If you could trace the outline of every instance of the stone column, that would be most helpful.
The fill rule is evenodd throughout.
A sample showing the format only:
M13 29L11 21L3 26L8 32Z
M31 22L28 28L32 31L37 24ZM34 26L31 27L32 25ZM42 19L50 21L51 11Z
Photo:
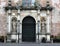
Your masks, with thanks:
M39 43L40 41L40 10L38 10L38 16L37 20L38 18L37 23L37 38Z
M50 33L50 17L48 15L47 20L47 33Z
M11 10L10 9L6 12L8 13L7 20L7 36L8 36L6 40L7 41L12 41L9 39L10 35L8 34L11 34Z
M8 21L8 28L7 33L11 33L11 10L8 10L8 16L7 21L8 19L7 23Z
M18 24L17 22L17 27L18 39L17 37L19 43L20 41L21 43L21 34L22 36L21 32L21 28L19 27L21 27L20 22L20 9L18 9L18 14L17 18Z
M49 15L50 11L48 9L47 14L47 19L46 24L47 22L47 28L46 26L47 32L46 31L47 34L47 42L50 42L50 21L51 23L50 18L50 13Z

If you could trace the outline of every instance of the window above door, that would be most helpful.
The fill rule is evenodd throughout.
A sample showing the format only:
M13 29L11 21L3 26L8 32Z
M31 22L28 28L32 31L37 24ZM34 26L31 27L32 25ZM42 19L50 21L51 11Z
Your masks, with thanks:
M22 6L25 7L29 7L34 6L35 0L22 0Z

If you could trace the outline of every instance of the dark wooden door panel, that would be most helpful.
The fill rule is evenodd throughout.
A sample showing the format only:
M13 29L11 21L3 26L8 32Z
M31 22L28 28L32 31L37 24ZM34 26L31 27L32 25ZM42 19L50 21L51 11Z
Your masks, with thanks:
M23 21L22 26L22 41L28 42L26 41L31 42L29 41L33 42L37 39L36 38L35 34L36 36L35 32L36 34L35 29L35 20L33 18L29 17L27 19L26 17Z

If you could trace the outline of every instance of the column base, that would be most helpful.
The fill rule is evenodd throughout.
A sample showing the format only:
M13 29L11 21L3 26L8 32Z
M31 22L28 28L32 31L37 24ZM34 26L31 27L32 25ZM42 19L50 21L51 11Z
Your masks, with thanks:
M47 35L47 41L48 43L52 40L50 40L50 35Z

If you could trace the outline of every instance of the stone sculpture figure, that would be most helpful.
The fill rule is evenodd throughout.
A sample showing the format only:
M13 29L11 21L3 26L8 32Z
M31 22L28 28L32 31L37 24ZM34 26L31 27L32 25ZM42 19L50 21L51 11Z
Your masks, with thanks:
M12 32L15 33L16 33L17 29L17 26L16 19L13 19L12 22Z

